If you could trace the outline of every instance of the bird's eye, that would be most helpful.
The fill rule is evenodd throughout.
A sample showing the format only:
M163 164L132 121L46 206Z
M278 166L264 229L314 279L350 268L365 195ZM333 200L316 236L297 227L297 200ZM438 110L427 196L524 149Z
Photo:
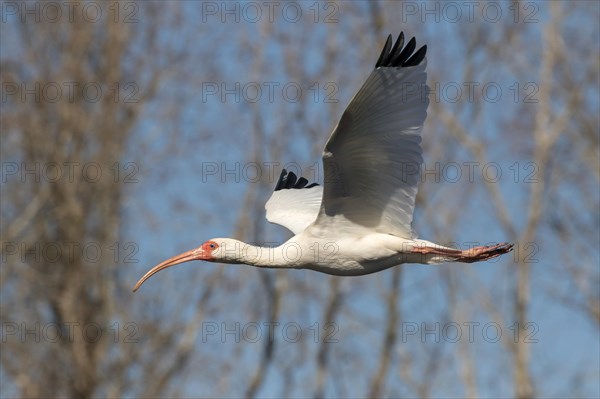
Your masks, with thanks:
M216 242L211 241L207 241L202 244L202 250L207 251L212 251L220 247L219 246Z

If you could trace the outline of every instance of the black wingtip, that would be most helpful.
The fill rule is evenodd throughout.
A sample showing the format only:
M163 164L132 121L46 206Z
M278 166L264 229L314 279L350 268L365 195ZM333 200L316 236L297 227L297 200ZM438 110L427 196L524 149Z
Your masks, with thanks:
M417 52L412 54L416 47L416 40L413 36L404 48L404 35L402 31L392 48L392 37L390 34L388 37L376 64L375 68L384 67L406 67L419 65L425 57L427 46L421 47Z
M405 62L404 62L403 66L414 66L418 65L422 62L425 57L427 49L427 45L424 45L413 55Z
M380 66L380 65L384 65L389 61L390 49L391 48L393 39L391 34L389 34L383 49L378 59L376 64L376 68Z
M279 178L274 191L277 191L283 188L284 182L284 178L287 172L285 169L282 169L282 171Z
M296 183L297 179L297 177L294 172L289 172L286 179L285 187L286 189L290 189L294 187Z
M404 66L405 61L406 62L413 52L416 46L416 39L413 37L407 44L405 48L402 51L396 60L393 60L393 64L397 66Z
M404 34L405 33L401 32L392 49L390 53L390 60L396 59L402 50L403 45L404 47Z
M284 168L281 173L277 183L274 191L278 191L284 189L294 189L311 188L319 185L317 183L313 183L307 186L309 180L303 177L298 178L295 173L291 172L288 173Z

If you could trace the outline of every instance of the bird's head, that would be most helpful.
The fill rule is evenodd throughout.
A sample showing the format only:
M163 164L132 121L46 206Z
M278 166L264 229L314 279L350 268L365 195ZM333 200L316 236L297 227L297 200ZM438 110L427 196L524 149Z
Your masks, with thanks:
M225 238L216 238L207 241L197 248L184 252L168 259L157 265L148 271L136 284L133 291L137 291L142 284L152 276L162 270L175 265L191 261L198 260L213 262L235 263L239 256L241 242L236 240Z

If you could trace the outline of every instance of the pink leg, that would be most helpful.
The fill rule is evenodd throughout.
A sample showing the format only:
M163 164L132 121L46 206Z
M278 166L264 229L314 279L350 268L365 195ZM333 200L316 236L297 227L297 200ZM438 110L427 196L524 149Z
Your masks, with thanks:
M413 249L412 252L417 253L439 255L453 257L452 261L467 263L477 262L491 259L512 251L514 244L504 243L490 246L480 246L472 248L468 250L458 250L427 247L418 247Z

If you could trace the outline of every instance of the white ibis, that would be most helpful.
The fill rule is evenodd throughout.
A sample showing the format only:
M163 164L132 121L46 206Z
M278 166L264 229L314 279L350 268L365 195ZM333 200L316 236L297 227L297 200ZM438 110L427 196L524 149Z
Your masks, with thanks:
M164 261L147 272L134 286L134 292L152 275L173 265L195 260L249 265L268 268L308 269L333 275L348 276L366 275L404 263L476 262L490 259L511 251L514 245L505 243L462 250L445 247L417 237L411 227L422 161L421 134L429 102L426 81L426 45L414 53L416 41L413 37L403 49L404 37L402 32L393 46L392 36L388 37L374 70L352 100L328 139L323 152L324 182L322 186L283 170L273 194L266 204L266 217L269 222L281 225L292 231L294 236L278 247L259 247L229 238L214 238L191 250Z

